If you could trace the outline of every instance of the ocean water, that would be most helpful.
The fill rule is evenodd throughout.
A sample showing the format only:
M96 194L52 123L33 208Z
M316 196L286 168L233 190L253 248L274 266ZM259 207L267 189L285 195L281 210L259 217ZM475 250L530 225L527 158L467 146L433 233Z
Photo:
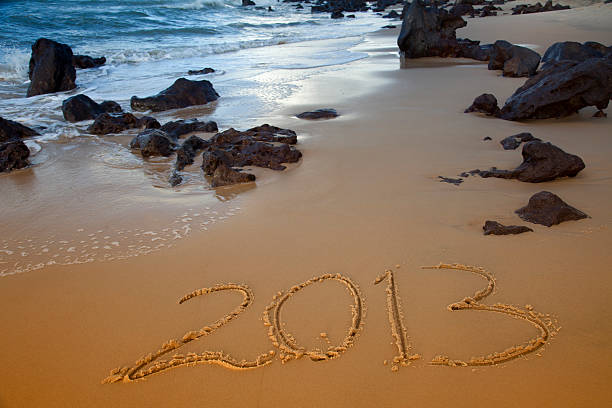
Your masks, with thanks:
M266 0L257 0L257 5L265 8L242 7L239 0L97 0L24 0L4 1L0 1L0 111L3 117L20 121L29 126L45 127L44 140L82 134L86 125L71 125L63 122L60 107L62 100L73 94L84 93L96 100L115 100L129 111L129 98L134 95L147 96L159 92L180 77L210 80L222 97L212 117L228 127L242 124L262 113L274 109L275 103L295 90L294 83L310 74L309 68L330 67L362 58L366 55L348 50L361 41L363 34L377 29L388 22L371 12L357 14L355 19L332 20L328 13L311 13L308 3L303 10L295 10L295 4ZM42 36L70 45L74 53L107 57L107 64L99 68L77 71L77 90L66 93L24 98L28 83L27 68L33 42ZM210 75L188 76L187 71L211 66L218 71Z

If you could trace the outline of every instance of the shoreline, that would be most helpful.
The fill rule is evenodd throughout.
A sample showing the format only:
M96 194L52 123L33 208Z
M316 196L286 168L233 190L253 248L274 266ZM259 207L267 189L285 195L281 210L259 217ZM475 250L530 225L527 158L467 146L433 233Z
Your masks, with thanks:
M208 232L197 232L173 247L141 257L75 266L51 266L41 271L0 278L1 327L11 327L11 335L1 337L0 406L171 406L207 402L224 406L396 406L400 400L419 406L598 406L612 398L608 385L612 326L601 313L610 307L608 296L612 215L607 204L612 199L610 118L591 119L592 108L565 119L515 123L462 112L477 95L490 90L502 101L524 82L523 78L504 78L473 61L428 58L409 62L402 70L395 45L397 29L368 35L355 49L371 56L313 76L299 83L299 91L283 103L283 107L257 121L296 130L304 157L298 165L282 173L267 172L255 189L240 193L237 214ZM133 384L100 385L113 367L130 364L168 340L212 322L235 308L240 301L235 295L215 295L176 305L180 297L197 289L231 281L248 285L254 293L254 303L239 319L211 336L189 344L184 351L222 350L244 360L273 349L260 318L275 293L325 273L342 273L358 285L365 303L365 324L352 347L335 360L316 363L306 359L239 372L215 366L181 367ZM421 266L455 262L486 267L497 279L497 290L486 303L528 305L557 319L562 329L541 353L489 368L430 367L427 363L439 353L461 358L501 351L535 336L531 325L482 311L448 312L446 306L487 286L481 278L462 272L420 270ZM575 178L537 184L471 177L458 187L437 181L437 175L453 177L465 170L495 166L508 169L520 163L520 151L503 151L498 141L523 130L584 158L587 168ZM287 329L305 348L326 347L320 333L339 345L350 325L352 300L344 288L331 283L305 289L288 302L282 314ZM612 42L612 31L566 28L560 16L586 22L593 8L569 11L471 20L457 36L478 39L503 39L545 47L556 34L563 40ZM534 192L549 189L593 218L549 227L528 224L536 232L507 237L484 237L480 231L485 219L525 224L513 214ZM388 268L394 269L409 339L421 359L395 373L382 363L396 355L387 314L386 291L372 282ZM305 109L335 107L342 116L328 121L305 122L291 116ZM541 22L544 32L534 40L525 23Z

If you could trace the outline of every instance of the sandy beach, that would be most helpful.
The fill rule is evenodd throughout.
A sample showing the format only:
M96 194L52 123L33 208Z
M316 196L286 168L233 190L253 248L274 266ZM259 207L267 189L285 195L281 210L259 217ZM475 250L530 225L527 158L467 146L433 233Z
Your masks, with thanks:
M104 150L86 143L28 170L0 177L4 248L23 237L45 235L32 249L23 241L29 264L45 262L44 244L54 252L68 236L70 242L95 241L72 265L50 265L0 277L0 407L174 407L203 404L218 407L520 407L604 407L612 401L612 324L609 320L612 254L612 116L593 119L594 106L568 118L513 122L464 112L476 96L488 91L504 102L526 78L507 78L476 60L431 58L400 61L397 45L398 28L378 31L350 51L367 53L369 57L320 71L294 83L298 91L280 102L281 108L254 120L297 131L302 160L281 172L255 168L256 184L217 188L215 196L197 195L203 187L194 178L178 190L163 189L171 159L152 160L143 166L114 165ZM594 41L612 45L612 4L561 2L575 9L526 15L470 19L457 35L486 43L501 39L528 46L541 54L555 41ZM222 351L240 363L274 351L269 363L244 371L216 364L180 366L132 382L102 383L114 368L128 367L169 341L214 324L241 304L245 292L221 290L178 304L179 299L196 290L231 283L247 286L253 298L230 323L163 356ZM438 176L453 177L471 169L514 168L522 162L520 150L502 150L500 139L525 131L584 159L587 167L576 177L535 184L503 179L469 177L459 186L439 182ZM497 365L472 367L437 365L430 362L440 355L464 361L525 345L542 334L534 323L498 310L447 310L447 306L488 287L482 275L464 270L421 268L442 263L482 267L495 278L495 290L481 302L487 305L513 305L547 323L547 339L539 350ZM523 222L514 212L538 191L551 191L591 217L550 227ZM274 346L263 311L282 307L278 327L289 343L314 350L342 344L353 326L355 340L330 360L290 359L291 353ZM514 236L483 236L484 220L529 226L535 231ZM295 118L296 113L319 108L335 108L341 116L332 120L306 121ZM274 306L273 296L324 274L334 274L291 292L284 304ZM109 245L108 260L85 262L94 245ZM373 284L387 270L393 270L395 289L388 289L389 279ZM405 329L408 343L399 346L391 331ZM127 256L111 243L140 250L141 256ZM392 361L404 349L413 358L404 365ZM339 273L358 289L333 278ZM393 301L400 305L402 319L398 320ZM102 183L111 194L96 193Z

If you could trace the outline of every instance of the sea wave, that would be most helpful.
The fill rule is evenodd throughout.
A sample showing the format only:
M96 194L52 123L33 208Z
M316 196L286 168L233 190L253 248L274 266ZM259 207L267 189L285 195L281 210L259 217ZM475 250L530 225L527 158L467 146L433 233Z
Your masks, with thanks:
M23 49L4 47L0 47L0 81L3 81L18 84L28 80L28 70L30 55L29 50Z

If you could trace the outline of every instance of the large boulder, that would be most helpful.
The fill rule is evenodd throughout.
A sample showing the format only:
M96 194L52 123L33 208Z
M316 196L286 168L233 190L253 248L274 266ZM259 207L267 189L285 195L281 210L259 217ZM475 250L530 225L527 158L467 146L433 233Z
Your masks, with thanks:
M5 143L5 142L21 140L22 138L34 136L38 135L37 132L17 122L9 120L4 119L0 116L0 143Z
M593 58L580 62L566 60L550 64L547 68L529 79L507 100L501 111L500 117L507 120L541 119L562 117L570 115L587 106L595 106L601 110L606 108L612 95L612 55L607 58Z
M99 135L103 135L113 133L119 133L125 130L135 128L155 129L160 128L159 122L153 118L145 116L146 117L139 118L130 113L102 113L96 117L94 123L87 128L88 132Z
M32 46L32 53L29 65L29 77L31 81L27 91L28 97L37 95L71 90L75 88L76 72L72 62L73 54L71 49L68 45L59 43L45 38L40 38Z
M493 177L511 179L517 179L524 182L538 183L552 180L563 177L573 177L586 167L581 158L575 155L569 154L556 146L536 140L532 140L524 145L522 150L523 162L520 166L513 170L499 170L495 169L487 171L480 171L479 175L484 178Z
M202 105L218 99L219 95L214 89L211 83L205 80L197 81L192 81L184 78L180 78L175 81L173 85L154 96L142 98L133 96L130 101L132 109L139 111L145 111L149 110L156 112L172 109L183 108L196 105Z
M534 223L544 225L548 227L567 221L588 218L588 215L564 202L559 196L547 191L543 191L533 195L529 200L527 205L515 211L519 216L523 220Z
M540 55L536 52L527 48L515 45L503 40L498 40L493 45L491 50L488 68L490 70L503 70L503 76L517 77L530 76L535 74L540 62Z
M0 172L9 172L12 170L23 168L29 165L28 159L30 152L27 146L20 140L12 141L0 144Z
M590 58L602 58L608 53L612 51L612 47L608 47L596 42L586 42L583 44L571 41L564 42L558 42L549 47L542 58L542 69L544 70L548 68L552 63L565 60L569 60L578 62L582 62Z
M73 55L73 59L72 59L74 67L82 69L93 68L101 66L107 62L105 57L94 58L90 56L84 55Z
M100 104L97 103L87 96L83 94L79 94L71 97L63 101L62 106L63 117L70 122L76 122L93 119L101 113L118 113L122 112L121 106L117 103L113 101L105 101Z
M426 7L421 0L414 0L410 6L406 5L403 13L404 17L397 43L404 57L409 58L432 57L455 57L462 56L462 45L457 41L455 30L468 25L462 18L451 14L445 10L435 7Z
M176 143L163 131L159 129L149 129L142 132L132 139L130 143L130 149L139 150L143 157L160 156L170 156L174 151L176 147Z
M201 132L212 133L218 131L218 127L215 121L201 122L194 118L189 120L181 120L168 122L159 128L168 134L168 136L174 139L177 139L186 134L194 132Z

